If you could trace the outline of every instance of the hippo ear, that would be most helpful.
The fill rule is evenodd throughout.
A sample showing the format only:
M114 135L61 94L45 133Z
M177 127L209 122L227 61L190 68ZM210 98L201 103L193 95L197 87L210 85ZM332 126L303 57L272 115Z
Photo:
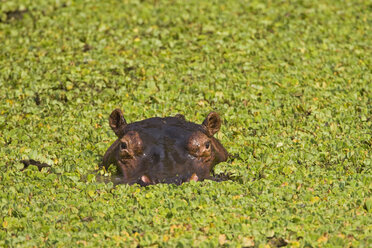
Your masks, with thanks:
M202 124L206 129L210 135L214 135L217 131L218 132L221 126L221 120L219 116L216 112L210 112L206 118L203 122Z
M125 127L127 124L125 119L124 119L122 111L119 109L115 109L111 114L109 118L109 124L112 129L116 135L120 138L123 134L123 131Z

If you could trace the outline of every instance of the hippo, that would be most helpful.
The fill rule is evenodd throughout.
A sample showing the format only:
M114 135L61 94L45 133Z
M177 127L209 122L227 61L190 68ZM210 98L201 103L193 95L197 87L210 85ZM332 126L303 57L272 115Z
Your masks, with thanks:
M202 123L202 125L187 121L183 115L179 114L173 117L166 117L162 118L158 117L150 118L127 124L122 112L120 109L115 109L109 117L109 125L116 135L117 139L108 149L104 155L101 167L108 168L111 164L115 165L123 178L123 182L130 184L137 183L144 186L160 183L169 183L180 184L184 182L195 181L201 181L207 179L213 179L211 172L216 164L226 161L229 155L225 148L222 145L213 135L218 132L221 126L221 120L219 115L215 112L210 112Z

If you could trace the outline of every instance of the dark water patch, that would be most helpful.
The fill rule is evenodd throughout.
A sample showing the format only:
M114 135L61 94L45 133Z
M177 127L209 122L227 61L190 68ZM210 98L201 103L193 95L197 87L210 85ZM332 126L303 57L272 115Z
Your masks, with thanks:
M271 247L283 247L288 245L288 242L281 237L278 237L274 236L272 237L267 237L268 240Z
M27 8L26 10L20 10L6 11L4 12L5 16L5 20L2 21L4 22L9 22L13 20L19 20L23 19L24 14L28 12ZM0 21L1 23L1 18Z
M227 180L236 181L238 180L237 176L230 173L219 173L221 174L214 175L211 180L218 182L229 181Z
M20 170L22 171L26 169L31 165L33 165L37 166L39 171L40 171L44 168L50 168L51 166L51 165L37 161L30 159L32 160L21 160L20 162L24 164L24 168Z
M106 184L112 182L114 185L115 186L119 184L125 184L127 183L123 176L119 175L103 176L105 175L96 174L96 181L100 183L104 183Z

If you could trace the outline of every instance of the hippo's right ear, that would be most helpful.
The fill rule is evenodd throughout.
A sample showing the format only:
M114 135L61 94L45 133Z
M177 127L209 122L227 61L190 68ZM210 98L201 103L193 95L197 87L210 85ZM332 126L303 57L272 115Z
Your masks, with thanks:
M219 115L215 112L210 112L206 118L203 122L202 124L208 132L210 136L212 136L217 132L218 132L221 126L221 120Z
M124 119L122 111L119 109L115 109L111 114L109 118L109 124L112 129L116 135L120 138L124 133L124 129L127 124L125 119Z

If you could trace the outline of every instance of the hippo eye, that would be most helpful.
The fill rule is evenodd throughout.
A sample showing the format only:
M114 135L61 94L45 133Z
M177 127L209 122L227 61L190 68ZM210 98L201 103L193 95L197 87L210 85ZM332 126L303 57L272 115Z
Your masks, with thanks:
M210 142L209 141L205 143L205 148L208 149L210 148Z
M128 148L127 143L126 142L122 142L120 146L122 150L124 150Z

